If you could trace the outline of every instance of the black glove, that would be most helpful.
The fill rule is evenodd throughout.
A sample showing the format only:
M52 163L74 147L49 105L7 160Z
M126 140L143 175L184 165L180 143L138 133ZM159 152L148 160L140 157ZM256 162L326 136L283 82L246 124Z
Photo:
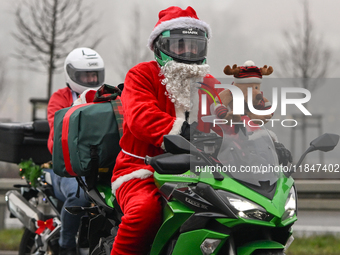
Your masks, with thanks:
M181 128L181 132L180 135L184 137L186 140L190 141L190 124L186 121L184 121Z
M292 163L292 156L289 150L285 148L283 144L282 143L274 142L275 148L278 156L279 162L279 164L283 164L281 165L286 166L288 165L288 162Z
M190 141L190 138L194 136L194 135L198 135L202 133L202 132L197 129L198 123L196 122L192 122L194 123L190 124L186 121L184 121L182 127L181 126L181 131L180 135L184 137L186 140Z

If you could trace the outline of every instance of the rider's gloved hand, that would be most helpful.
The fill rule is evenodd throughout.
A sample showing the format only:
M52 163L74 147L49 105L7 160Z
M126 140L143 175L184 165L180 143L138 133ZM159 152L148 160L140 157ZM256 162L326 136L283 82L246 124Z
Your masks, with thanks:
M190 141L190 124L186 121L184 121L181 128L181 132L180 135L184 137L186 140Z
M184 137L186 140L190 141L190 139L192 136L201 134L202 132L197 129L198 122L194 122L190 124L186 121L185 120L181 128L181 132L180 135Z
M291 164L292 162L292 156L290 152L282 143L274 142L275 148L278 156L279 162L279 164L282 164L283 166L287 166L289 161Z

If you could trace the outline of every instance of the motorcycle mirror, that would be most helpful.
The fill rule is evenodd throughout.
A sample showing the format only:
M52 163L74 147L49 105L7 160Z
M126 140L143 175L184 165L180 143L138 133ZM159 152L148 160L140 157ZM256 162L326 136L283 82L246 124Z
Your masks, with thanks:
M333 150L338 143L339 139L339 135L335 134L326 133L313 140L310 144L310 146L314 148L309 151L319 150L325 152L332 150Z
M296 169L300 166L303 160L307 154L313 151L319 150L325 152L329 152L327 151L333 150L338 143L339 139L340 136L336 134L326 133L317 138L310 142L310 146L303 154L300 158L295 168ZM286 173L286 176L289 177L291 176L293 172L290 172Z

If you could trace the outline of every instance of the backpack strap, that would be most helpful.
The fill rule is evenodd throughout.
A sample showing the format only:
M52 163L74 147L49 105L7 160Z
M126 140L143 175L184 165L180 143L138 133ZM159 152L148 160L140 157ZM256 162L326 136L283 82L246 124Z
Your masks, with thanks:
M123 108L122 103L119 97L118 97L114 100L112 100L110 101L114 112L118 127L120 137L122 137L123 133Z
M69 126L70 116L78 109L84 106L85 105L76 105L78 106L71 107L66 113L63 119L62 128L61 141L62 147L62 151L65 164L65 168L69 176L77 176L77 174L73 171L71 162L70 157L70 153L68 143ZM92 104L94 103L90 103L88 104Z
M97 146L91 145L90 148L90 154L91 160L90 162L91 166L91 170L90 175L86 176L85 178L87 186L88 186L88 190L92 190L96 185L98 176L99 160L98 150Z

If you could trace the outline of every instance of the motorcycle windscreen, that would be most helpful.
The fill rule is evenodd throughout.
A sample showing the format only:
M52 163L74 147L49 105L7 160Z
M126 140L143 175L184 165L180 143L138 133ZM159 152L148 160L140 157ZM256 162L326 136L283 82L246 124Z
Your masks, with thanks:
M222 125L219 125L223 133L223 139L217 158L223 164L226 173L231 177L244 182L260 187L262 182L269 182L270 186L279 180L281 170L273 141L268 131L262 126L255 124L247 117L243 116L241 122L232 126L226 124Z

